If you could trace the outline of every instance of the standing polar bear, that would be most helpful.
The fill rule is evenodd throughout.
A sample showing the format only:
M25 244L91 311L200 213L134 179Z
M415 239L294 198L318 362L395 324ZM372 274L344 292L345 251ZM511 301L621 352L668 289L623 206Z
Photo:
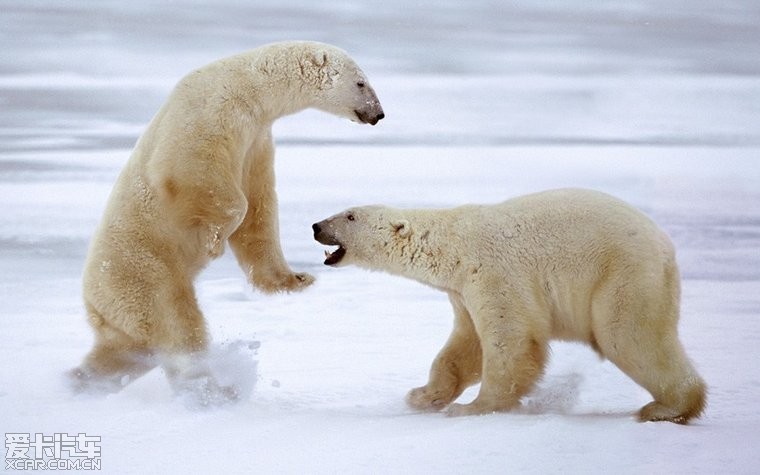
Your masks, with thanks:
M401 210L378 206L353 208L313 225L315 240L338 248L326 254L325 264L333 266L352 264L408 277L447 292L456 316L452 335L434 361L427 385L411 390L406 400L415 409L438 410L450 405L468 386L482 381L478 396L469 405L453 404L447 409L450 415L480 414L513 409L541 376L546 363L548 342L551 338L586 342L651 393L655 399L640 410L639 420L685 423L703 413L706 386L690 363L678 338L680 283L673 245L663 231L636 209L604 193L575 189L566 189L533 194L490 206L465 206L444 210Z
M297 291L313 283L313 276L293 272L286 263L279 242L271 126L277 118L313 107L357 122L375 124L384 117L383 110L364 73L344 51L330 45L312 42L288 42L271 44L209 64L187 75L180 81L142 135L114 187L101 222L91 244L83 276L84 304L95 335L95 346L73 374L75 388L116 390L161 363L176 390L188 387L200 390L200 398L214 398L221 390L198 360L207 346L207 329L194 294L193 279L212 259L221 255L228 240L249 281L264 292Z

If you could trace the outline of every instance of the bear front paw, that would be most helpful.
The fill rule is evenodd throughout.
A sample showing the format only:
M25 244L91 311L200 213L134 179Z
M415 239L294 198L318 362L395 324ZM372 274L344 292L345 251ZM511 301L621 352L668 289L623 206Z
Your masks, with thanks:
M253 284L258 288L267 293L286 292L290 292L301 291L315 282L315 278L311 275L307 273L288 273L275 278L272 276L267 276L266 278L254 277Z
M510 402L512 401L492 401L488 402L481 399L477 398L469 404L453 404L447 408L446 415L450 417L454 417L474 415L482 415L508 411L519 405L519 401Z
M448 407L446 411L446 416L451 417L457 417L475 415L480 415L492 413L497 411L490 409L486 409L477 405L473 403L467 404L457 404L455 403Z
M411 389L406 397L406 403L412 408L417 410L430 412L439 411L445 407L451 402L451 398L444 396L441 392L433 391L429 391L426 386Z

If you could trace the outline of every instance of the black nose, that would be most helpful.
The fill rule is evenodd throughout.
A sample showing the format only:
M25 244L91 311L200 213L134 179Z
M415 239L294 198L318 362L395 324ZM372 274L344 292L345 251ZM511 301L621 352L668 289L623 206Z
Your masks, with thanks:
M385 116L383 112L380 112L376 117L375 122L377 122L384 118Z
M319 233L321 230L321 228L318 223L314 223L312 226L315 238Z

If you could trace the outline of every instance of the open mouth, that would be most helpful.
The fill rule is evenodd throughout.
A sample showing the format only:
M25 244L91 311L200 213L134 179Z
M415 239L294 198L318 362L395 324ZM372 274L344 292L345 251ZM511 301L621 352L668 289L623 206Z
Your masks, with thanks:
M313 224L312 228L314 232L314 239L320 243L327 246L338 246L334 251L325 250L325 257L324 264L327 265L333 266L337 264L344 258L346 251L342 244L329 230L329 222L328 224L325 221Z
M335 265L340 262L345 255L346 251L340 244L337 249L331 252L325 249L325 256L326 258L324 262L325 265Z

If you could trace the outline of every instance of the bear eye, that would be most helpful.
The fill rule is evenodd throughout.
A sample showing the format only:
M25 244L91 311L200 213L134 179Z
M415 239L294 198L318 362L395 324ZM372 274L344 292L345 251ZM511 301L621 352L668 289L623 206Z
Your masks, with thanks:
M349 221L353 221L355 220L355 216L351 213L348 213L346 217L347 220Z
M365 86L365 82L361 81L360 81L356 83L357 87L362 88L366 87Z

